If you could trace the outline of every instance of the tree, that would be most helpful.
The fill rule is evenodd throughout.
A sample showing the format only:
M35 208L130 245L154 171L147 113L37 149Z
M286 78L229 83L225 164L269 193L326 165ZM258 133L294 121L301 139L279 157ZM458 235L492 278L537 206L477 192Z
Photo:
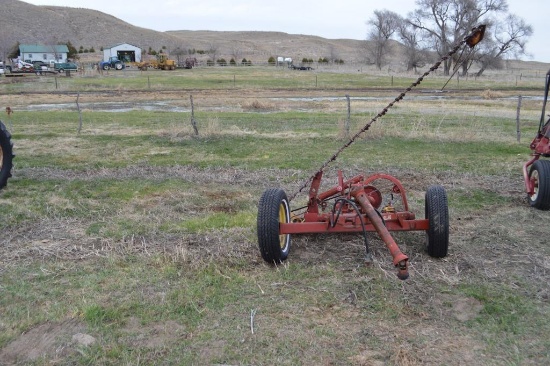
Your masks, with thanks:
M390 38L393 36L402 20L401 16L391 11L385 10L374 10L374 17L367 22L370 28L367 38L370 44L367 50L368 53L379 70L381 70L382 66L387 62L387 58L391 52Z
M448 54L454 44L460 40L475 26L483 22L487 22L490 15L507 12L508 6L505 0L417 0L418 9L408 16L408 22L414 27L421 31L424 39L430 48L436 51L439 56L442 57ZM457 58L451 59L450 58L443 61L445 75L449 75L453 62L457 62Z
M67 58L72 59L78 58L78 52L76 48L74 47L70 41L67 41L66 43L68 50ZM56 56L56 61L57 59L57 54Z
M487 68L496 68L501 65L501 61L504 56L510 55L517 58L523 55L527 55L526 48L527 39L533 34L533 30L532 26L527 24L523 19L513 14L509 14L501 21L497 21L493 27L492 38L487 43L486 51L482 53L479 59L481 66L476 76L481 76Z
M428 53L422 46L422 41L420 31L407 22L402 22L398 28L398 36L404 46L405 54L405 61L407 65L407 71L414 70L416 73L418 67L423 67L428 59Z

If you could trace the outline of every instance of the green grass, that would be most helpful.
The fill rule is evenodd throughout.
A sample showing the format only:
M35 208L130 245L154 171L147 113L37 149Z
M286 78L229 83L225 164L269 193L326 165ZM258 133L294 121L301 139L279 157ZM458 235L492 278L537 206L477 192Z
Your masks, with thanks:
M411 278L404 282L397 280L389 253L374 233L367 236L376 262L365 266L363 238L355 235L294 235L289 261L275 267L263 263L257 247L256 219L258 199L266 188L281 187L290 193L343 145L345 104L320 103L304 109L302 104L279 104L266 94L261 99L274 105L266 110L204 109L194 114L199 124L199 137L192 134L188 113L137 111L115 113L83 111L83 130L77 135L78 114L73 111L17 112L12 121L16 157L14 175L0 195L0 353L5 351L43 324L62 326L71 319L97 340L92 346L73 345L68 334L57 334L66 352L59 356L51 351L25 364L252 364L256 365L367 364L544 364L548 359L548 290L544 260L550 253L542 240L548 213L531 210L523 200L521 166L528 158L528 137L516 143L515 101L469 100L401 103L342 153L326 172L327 179L341 168L347 176L368 172L390 172L403 182L418 218L424 215L423 193L429 184L443 184L447 190L451 215L451 248L446 259L429 258L424 251L424 233L395 233L395 239L411 260ZM294 73L279 70L215 68L175 73L174 81L164 72L149 75L152 87L229 88L240 83L251 89L288 88L299 93L309 89L317 75L317 88L355 88L384 87L387 78L370 75ZM59 79L64 90L142 89L147 82L145 73L112 74L108 77ZM352 133L363 126L380 108L353 102ZM535 133L537 103L526 105L529 116L522 125L523 137ZM465 321L458 318L457 302L481 304ZM3 93L22 91L23 85L1 85ZM486 81L484 86L506 91L510 86ZM394 78L394 86L406 85L411 78ZM425 84L435 88L439 81Z
M201 67L188 70L164 71L141 71L128 69L121 72L113 71L102 74L89 71L85 77L47 77L29 76L25 78L34 80L32 84L20 82L6 85L3 91L10 93L41 91L56 92L120 91L125 90L143 91L154 90L212 90L235 89L291 89L295 90L334 89L359 90L374 88L406 88L416 81L419 75L395 75L387 74L375 75L351 69L347 71L324 69L323 71L299 72L280 67ZM505 75L508 77L494 76L489 73L479 78L455 78L448 83L447 89L470 90L474 89L527 90L540 87L543 83L545 70L536 76L519 79L513 75ZM432 74L421 83L421 88L439 90L449 77L440 74Z

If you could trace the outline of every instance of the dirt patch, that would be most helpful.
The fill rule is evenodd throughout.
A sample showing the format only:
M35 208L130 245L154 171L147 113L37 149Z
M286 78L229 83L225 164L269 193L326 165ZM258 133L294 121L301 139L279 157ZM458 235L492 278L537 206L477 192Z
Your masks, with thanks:
M162 348L179 340L177 339L184 339L189 336L189 332L187 332L184 326L174 321L169 321L162 323L155 323L144 325L138 318L132 317L127 321L125 326L120 330L125 334L120 340L133 348Z
M6 365L36 361L42 358L46 358L53 361L64 358L76 351L77 346L81 344L78 340L81 339L83 334L86 330L86 326L76 319L69 319L60 323L52 323L48 322L32 328L10 343L0 351L0 364ZM77 335L75 339L72 338Z

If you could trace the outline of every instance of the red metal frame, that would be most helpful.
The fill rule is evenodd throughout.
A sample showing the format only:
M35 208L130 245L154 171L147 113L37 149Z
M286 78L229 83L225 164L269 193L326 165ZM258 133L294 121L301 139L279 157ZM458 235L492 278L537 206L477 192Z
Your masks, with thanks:
M525 184L526 191L528 195L533 195L536 182L532 179L529 176L528 168L538 160L542 156L550 156L550 120L546 125L542 132L539 132L533 141L531 142L530 147L533 152L531 155L534 156L528 162L524 164L523 168L523 172Z
M388 231L425 231L429 229L429 219L416 219L415 214L409 211L408 203L404 187L398 179L390 175L379 173L366 177L360 174L344 182L342 171L338 171L338 184L323 192L319 192L323 172L319 171L313 178L309 192L309 199L306 209L302 214L293 216L290 223L280 223L280 234L342 233L350 233L367 231L372 232L376 231L385 243L393 258L394 265L399 268L398 276L403 279L408 277L408 257L401 252ZM382 196L379 190L371 184L378 180L385 180L393 183L392 194L400 194L403 211L397 211L391 202L387 204L378 211L382 203ZM328 200L346 199L334 205L338 212L334 209L328 209ZM356 208L360 208L359 213Z
M545 90L544 98L538 133L530 145L530 149L534 152L530 155L534 156L523 166L523 172L526 191L529 196L533 195L536 182L532 179L529 176L528 168L538 160L541 156L550 157L550 120L547 120L545 124L544 122L546 118L545 113L550 87L550 71L548 71L546 75Z

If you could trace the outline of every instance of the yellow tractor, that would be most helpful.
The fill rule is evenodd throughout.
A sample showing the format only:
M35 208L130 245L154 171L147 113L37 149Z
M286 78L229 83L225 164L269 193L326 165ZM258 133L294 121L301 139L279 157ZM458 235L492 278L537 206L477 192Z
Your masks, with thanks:
M176 66L176 61L169 59L166 54L156 54L156 60L146 61L139 63L138 66L139 69L144 71L150 68L160 69L165 70L175 70Z

